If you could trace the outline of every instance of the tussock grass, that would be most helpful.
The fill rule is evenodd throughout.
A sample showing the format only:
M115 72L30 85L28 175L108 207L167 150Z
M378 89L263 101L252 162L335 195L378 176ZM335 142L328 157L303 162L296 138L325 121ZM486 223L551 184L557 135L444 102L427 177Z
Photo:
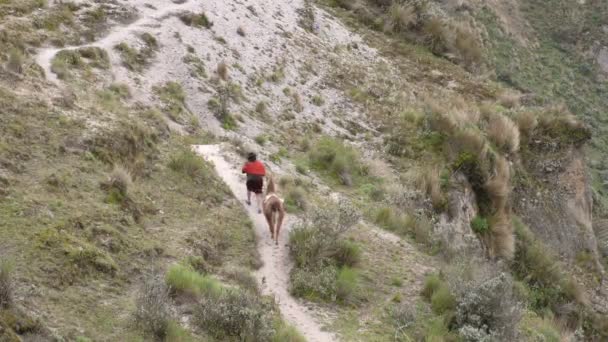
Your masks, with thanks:
M378 209L375 215L375 223L383 227L388 230L396 233L400 235L404 236L412 232L416 223L414 218L406 213L401 213L397 212L394 208L387 206Z
M199 297L200 296L217 298L224 292L220 282L210 276L200 274L189 267L179 264L175 264L169 268L165 277L166 282L172 292L173 293L178 294L182 293Z
M410 29L417 24L418 16L417 12L415 7L411 4L400 3L394 2L389 8L387 12L387 17L384 24L384 30L392 32L403 32Z
M109 58L106 51L97 47L88 47L75 50L63 50L58 52L53 59L51 63L51 71L58 75L56 76L61 79L69 79L71 76L71 70L76 69L84 70L91 67L101 69L105 69L109 68Z
M521 133L521 135L527 138L531 137L534 131L538 125L538 120L535 113L531 111L524 111L517 114L516 121L517 125Z
M131 71L140 72L145 69L158 48L158 44L155 38L148 33L143 33L140 37L144 44L140 49L133 48L124 42L118 44L113 48L120 53L124 66Z
M12 48L9 52L9 55L8 60L6 64L6 68L11 71L15 73L19 74L23 73L23 66L25 57L22 51L16 48Z
M310 166L314 169L327 172L331 176L338 180L342 185L351 186L357 179L367 175L369 169L361 161L358 152L352 147L344 145L341 141L327 137L323 137L318 141L313 149L309 153Z
M168 165L170 169L186 176L198 183L204 182L208 177L211 172L202 158L195 153L188 149L183 149L171 158Z
M221 80L227 81L228 79L229 74L228 73L228 66L224 60L217 65L217 67L216 71Z
M306 342L306 339L299 333L297 329L290 325L283 323L277 330L276 334L272 337L272 342Z
M13 264L6 259L2 259L0 262L0 308L8 308L12 304L13 300L13 296L14 288L12 276L13 268Z
M520 132L516 124L509 118L501 114L495 114L490 116L487 128L487 133L489 138L499 149L512 154L518 152L520 145Z
M190 13L183 13L179 15L180 20L187 26L199 27L199 28L203 27L208 29L213 26L213 22L208 19L207 15L203 12L197 14L189 12Z

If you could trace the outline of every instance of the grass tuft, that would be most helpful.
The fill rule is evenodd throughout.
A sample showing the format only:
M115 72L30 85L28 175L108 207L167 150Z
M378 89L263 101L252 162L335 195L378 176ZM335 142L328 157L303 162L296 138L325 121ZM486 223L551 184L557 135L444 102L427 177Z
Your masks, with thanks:
M224 292L220 282L210 276L202 275L191 268L180 264L175 264L169 268L165 278L167 284L173 293L181 293L191 295L198 297L200 296L217 298Z

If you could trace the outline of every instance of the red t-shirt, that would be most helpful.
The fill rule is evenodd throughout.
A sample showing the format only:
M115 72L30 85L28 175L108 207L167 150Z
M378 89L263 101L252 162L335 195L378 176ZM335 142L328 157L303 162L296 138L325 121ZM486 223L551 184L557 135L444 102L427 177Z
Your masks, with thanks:
M248 174L261 176L265 176L265 168L262 162L256 160L256 161L252 162L248 162L243 166L242 171L244 173Z

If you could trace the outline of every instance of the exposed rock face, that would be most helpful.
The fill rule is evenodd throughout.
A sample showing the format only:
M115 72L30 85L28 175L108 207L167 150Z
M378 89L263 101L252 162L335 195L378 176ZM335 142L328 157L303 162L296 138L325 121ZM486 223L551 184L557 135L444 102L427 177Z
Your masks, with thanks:
M592 226L592 214L593 202L590 184L590 177L586 169L583 150L574 147L552 153L536 154L544 157L526 161L526 169L541 183L528 184L520 184L516 186L513 206L514 210L540 239L567 260L572 260L581 252L591 253L597 261L599 258L597 241Z
M458 173L450 180L451 188L448 194L448 208L447 213L442 213L435 227L435 231L442 240L446 241L452 251L459 252L467 251L477 253L482 253L482 245L479 239L471 229L470 224L473 219L477 216L479 210L477 206L475 194L471 186L464 175Z

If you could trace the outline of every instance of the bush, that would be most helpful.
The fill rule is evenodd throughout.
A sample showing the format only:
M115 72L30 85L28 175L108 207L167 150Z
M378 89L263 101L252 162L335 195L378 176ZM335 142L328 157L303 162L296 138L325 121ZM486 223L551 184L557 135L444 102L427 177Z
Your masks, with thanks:
M213 26L213 22L210 21L204 12L198 14L192 13L184 13L178 16L185 25L189 26L200 27L210 28Z
M184 149L176 155L172 157L168 164L169 168L176 172L183 174L198 182L201 182L206 179L210 171L209 170L203 159L192 151L187 149Z
M443 282L437 274L432 274L428 276L427 276L425 280L424 286L421 295L428 300L430 300L434 293L442 286L443 286Z
M501 114L495 114L490 117L488 124L487 131L489 139L499 148L509 153L515 153L519 150L520 144L520 132L516 124L511 119Z
M316 145L309 153L310 164L313 168L329 172L331 176L337 177L343 185L350 186L353 182L353 176L362 176L367 175L367 167L362 164L360 160L359 155L356 150L349 146L345 146L341 141L327 137L323 137L318 141Z
M436 289L432 295L430 300L432 309L436 314L441 315L447 312L453 312L456 308L456 299L447 286L443 285Z
M21 74L23 71L24 56L21 50L14 48L9 51L9 57L6 65L7 69L15 73Z
M184 293L195 296L218 297L223 291L221 284L215 279L209 276L203 275L184 265L177 264L170 267L165 278L167 284L172 292L177 293Z
M13 287L12 272L13 268L12 263L6 260L0 260L0 308L5 308L9 307L12 303L13 297Z
M317 299L329 301L335 301L337 298L337 286L336 282L338 274L338 270L333 266L327 266L314 269L296 268L293 269L290 275L290 293L295 296L313 300Z
M518 327L522 311L520 305L513 296L513 282L505 273L485 281L473 289L465 292L457 307L456 321L460 329L460 334L468 341L479 341L474 336L481 337L485 337L480 340L496 340L513 341L518 340Z
M258 282L254 276L248 270L240 268L232 268L225 273L227 278L235 281L243 290L248 291L255 294L259 294L260 292Z
M348 266L344 266L339 270L336 281L336 295L337 299L343 302L347 302L351 300L355 294L358 284L358 273L354 270Z
M124 199L128 194L129 187L132 185L132 177L127 169L120 165L115 165L109 177L108 184L110 189L117 191L119 195Z
M351 241L347 240L340 240L337 245L337 249L333 256L339 266L346 266L351 267L356 266L360 262L361 256L361 250L359 246L355 243Z
M255 294L237 290L230 289L223 292L218 297L207 297L203 298L195 313L196 321L199 326L217 339L236 338L242 341L270 341L274 334L272 323L273 308L272 304Z
M137 325L143 330L161 339L167 334L170 318L170 309L169 290L163 281L161 277L156 276L152 276L145 279L136 301L136 305L135 320Z
M388 230L396 233L400 235L405 235L412 232L415 225L415 221L410 215L406 214L397 213L392 207L383 207L377 210L375 218L375 223L383 227Z
M288 209L297 209L306 211L309 207L309 203L307 197L307 195L304 189L298 186L292 186L288 188L285 197L285 203Z
M406 31L416 24L417 20L417 15L416 10L414 6L410 4L401 4L394 2L388 10L388 14L384 27L385 31L400 32Z
M300 334L296 328L290 325L284 323L280 325L272 339L272 342L306 342L306 339Z
M216 70L218 75L222 80L227 81L228 79L228 67L225 61L223 61L219 63Z
M471 229L477 234L483 235L489 232L490 227L488 222L486 218L481 216L476 216L471 222Z

